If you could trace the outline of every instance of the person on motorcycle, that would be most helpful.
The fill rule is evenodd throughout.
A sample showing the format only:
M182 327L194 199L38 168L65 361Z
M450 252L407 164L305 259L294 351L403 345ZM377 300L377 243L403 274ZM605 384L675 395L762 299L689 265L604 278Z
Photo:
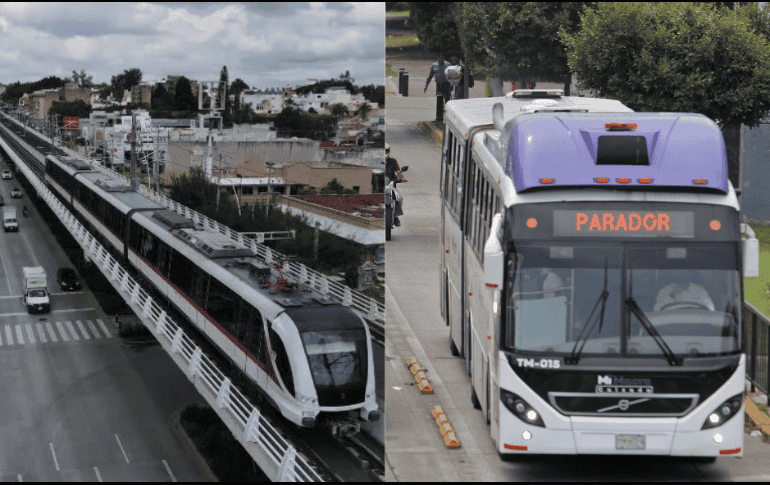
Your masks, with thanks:
M27 205L23 206L22 211L24 217L27 217L28 213L27 210L27 206L25 206Z
M390 157L390 148L388 144L385 144L386 160L385 182L386 186L397 177L402 182L407 182L407 181L401 171L398 163L395 158ZM394 216L394 225L398 228L400 225L400 221L397 214L401 213L400 206L400 202L396 201L397 205Z

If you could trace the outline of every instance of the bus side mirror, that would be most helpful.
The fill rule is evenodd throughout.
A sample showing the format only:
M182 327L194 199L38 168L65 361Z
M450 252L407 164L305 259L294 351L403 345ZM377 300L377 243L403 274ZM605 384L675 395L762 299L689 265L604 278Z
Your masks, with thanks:
M503 275L504 259L502 246L499 237L500 230L502 225L502 214L498 213L493 216L491 231L484 247L484 280L487 287L500 290L503 283Z
M759 242L750 226L742 222L740 231L746 235L741 240L741 251L743 259L744 278L759 278Z

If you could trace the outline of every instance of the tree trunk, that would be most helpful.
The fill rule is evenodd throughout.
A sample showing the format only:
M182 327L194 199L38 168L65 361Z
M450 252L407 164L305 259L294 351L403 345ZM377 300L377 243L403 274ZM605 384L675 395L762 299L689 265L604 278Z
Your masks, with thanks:
M725 143L727 158L727 170L729 179L733 186L736 190L740 189L739 171L740 169L740 140L741 124L737 122L726 124L722 130Z

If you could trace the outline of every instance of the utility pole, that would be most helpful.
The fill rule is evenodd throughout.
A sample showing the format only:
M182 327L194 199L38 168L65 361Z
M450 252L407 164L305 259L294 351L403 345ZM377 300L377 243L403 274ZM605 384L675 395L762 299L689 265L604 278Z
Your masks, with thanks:
M139 179L136 172L137 168L136 157L136 115L132 111L132 120L131 143L131 186L133 191L138 191L139 183Z

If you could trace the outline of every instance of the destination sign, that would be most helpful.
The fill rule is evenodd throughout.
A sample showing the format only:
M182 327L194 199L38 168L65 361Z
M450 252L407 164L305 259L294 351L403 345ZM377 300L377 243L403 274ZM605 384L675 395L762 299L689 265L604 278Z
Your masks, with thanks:
M554 236L565 237L669 237L694 238L694 211L640 210L618 211L609 210L553 210Z

